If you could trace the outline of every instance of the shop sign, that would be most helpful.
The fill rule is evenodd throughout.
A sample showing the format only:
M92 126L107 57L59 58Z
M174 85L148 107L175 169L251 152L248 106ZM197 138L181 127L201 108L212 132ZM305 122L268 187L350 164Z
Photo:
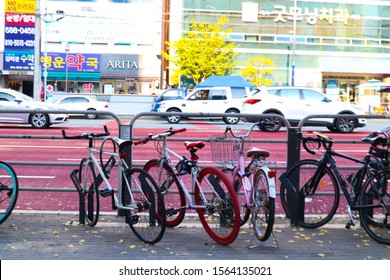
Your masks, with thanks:
M118 55L114 54L106 55L103 54L101 57L101 76L107 76L114 75L112 76L133 77L158 77L160 69L161 61L155 56L133 55Z
M34 14L36 11L36 0L5 0L5 12L14 13L26 13Z
M257 22L257 14L265 18L273 18L274 23L275 22L285 23L295 21L305 21L312 26L320 22L328 22L329 25L339 22L346 26L350 25L350 21L354 21L361 20L361 16L357 14L350 14L349 10L342 6L329 8L325 7L316 8L304 6L300 7L296 7L281 5L275 5L272 10L262 10L258 11L258 5L255 3L246 3L243 7L243 21Z
M7 49L19 50L24 49L34 49L35 31L35 27L13 25L15 26L5 26L5 34L4 47Z
M4 70L23 71L33 71L34 69L34 54L33 50L29 51L29 50L22 51L12 50L4 50Z
M8 26L30 26L34 27L35 25L35 15L33 14L23 14L7 13L5 16L5 25Z
M46 57L42 52L40 61L42 68L45 68L45 60L46 62L46 66L48 71L61 72L69 71L70 72L100 72L100 54L93 54L71 53L48 53Z

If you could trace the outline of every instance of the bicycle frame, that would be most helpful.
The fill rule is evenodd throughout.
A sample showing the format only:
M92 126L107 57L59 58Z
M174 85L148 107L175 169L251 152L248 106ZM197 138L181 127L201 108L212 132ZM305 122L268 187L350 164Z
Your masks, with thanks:
M318 186L318 180L320 180L322 174L321 173L322 170L329 165L331 170L335 176L339 186L343 192L344 196L346 199L350 210L357 210L367 208L372 208L372 205L358 205L357 202L360 190L360 189L356 190L357 192L353 198L348 190L348 186L343 176L339 170L333 157L338 157L346 159L352 161L356 163L362 164L363 172L365 175L358 178L357 186L361 187L364 177L369 175L367 166L370 156L371 155L367 155L363 160L355 158L345 154L332 150L331 147L327 147L325 153L323 157L319 159L320 164L318 167L316 172L313 177L313 180L310 180L310 184L309 189L313 186Z
M105 152L103 153L117 159L115 160L119 159L118 164L118 186L122 186L122 178L124 178L126 185L128 193L130 196L130 205L127 206L123 205L122 200L123 193L122 192L122 188L118 187L118 197L115 193L110 183L106 177L98 161L95 156L95 153L99 153L100 151L90 146L89 149L89 160L91 160L95 169L98 173L97 177L100 176L109 191L113 192L113 199L114 205L117 209L126 210L132 210L138 207L134 201L134 198L132 194L133 191L130 188L130 184L125 175L125 171L129 168L124 160L120 158L118 153ZM141 186L137 185L137 189L142 193L145 199Z
M247 205L252 205L254 197L253 190L254 176L249 176L255 173L257 169L262 169L267 178L269 186L269 196L272 198L276 198L276 185L274 177L269 176L270 169L265 165L269 162L259 161L257 159L255 163L252 161L249 166L250 170L250 174L245 171L245 161L244 157L245 137L249 136L256 124L254 124L249 130L247 134L239 136L234 135L230 129L230 132L233 137L240 139L240 148L239 152L238 163L235 167L233 171L233 183L238 179L238 175L242 177L242 182L246 199ZM255 164L255 166L251 165Z
M171 155L178 159L181 162L184 158L169 148L166 143L166 139L164 136L162 139L163 143L162 148L160 155L161 162L160 163L160 170L163 170L163 165L165 161L171 169L172 168L174 175L177 179L179 183L180 187L183 191L185 196L188 203L187 207L191 209L204 209L208 206L194 204L193 195L195 191L195 187L198 186L200 195L205 202L206 198L204 194L204 190L200 186L199 182L197 178L200 168L196 163L191 169L191 194L187 189L185 184L181 178L177 169L173 163L171 157ZM211 189L215 195L219 197L218 192L217 194L211 186L210 190ZM161 178L158 179L161 181Z

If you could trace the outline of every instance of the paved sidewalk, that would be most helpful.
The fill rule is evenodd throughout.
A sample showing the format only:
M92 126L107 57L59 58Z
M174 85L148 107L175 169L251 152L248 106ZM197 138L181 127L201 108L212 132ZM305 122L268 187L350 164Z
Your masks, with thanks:
M267 260L361 260L370 259L375 260L390 259L390 247L375 242L358 226L346 231L344 221L331 224L322 228L313 230L291 227L287 220L279 218L275 227L274 232L278 245L274 242L260 243L255 239L252 243L259 246L252 248L248 248L252 229L247 227L242 229L236 241L228 246L219 245L210 239L200 224L196 226L185 224L177 228L168 228L162 240L157 244L152 246L143 244L137 239L130 229L124 222L124 218L112 216L103 216L96 227L78 226L78 214L28 213L13 213L7 221L0 225L0 259L5 260L44 260L48 259L59 260L100 259L111 260L144 259L187 260L191 259L204 260L212 259Z

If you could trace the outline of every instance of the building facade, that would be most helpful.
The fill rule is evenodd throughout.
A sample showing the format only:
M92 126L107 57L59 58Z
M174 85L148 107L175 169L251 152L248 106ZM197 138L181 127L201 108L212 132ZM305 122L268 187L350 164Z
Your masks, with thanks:
M181 7L182 29L188 30L192 19L198 22L216 22L219 17L224 16L229 20L226 27L232 29L230 40L238 44L238 66L234 69L232 74L240 74L245 61L251 57L266 57L271 59L275 62L274 72L271 78L274 85L296 85L320 88L327 93L338 93L343 101L356 102L360 104L377 103L383 98L376 87L356 87L373 79L390 83L390 1L336 0L228 0L183 0L180 4L172 0L177 6L176 12Z
M4 35L4 45L0 46L1 59L0 66L2 73L0 80L0 86L14 88L32 96L37 94L33 92L34 76L40 75L42 87L48 92L60 91L90 93L108 93L151 94L160 88L161 61L159 57L161 53L162 0L53 0L7 0L0 10L5 19L5 25L0 24L0 38ZM39 71L34 64L34 44L39 49Z
M0 11L4 16L4 25L0 24L0 36L4 36L4 45L0 45L0 85L19 89L31 95L36 69L33 64L34 42L40 46L40 74L48 91L75 91L113 94L118 93L139 93L150 94L161 88L165 88L169 82L169 75L160 55L164 40L176 41L190 27L191 21L214 23L223 15L229 20L225 27L231 29L230 40L237 43L237 65L230 74L240 75L245 62L252 57L264 57L272 59L275 65L271 79L274 85L297 85L318 88L329 94L338 94L344 101L375 105L384 98L377 87L357 87L373 79L390 84L390 0L192 0L7 0ZM30 33L36 21L39 40ZM57 19L63 13L64 17Z

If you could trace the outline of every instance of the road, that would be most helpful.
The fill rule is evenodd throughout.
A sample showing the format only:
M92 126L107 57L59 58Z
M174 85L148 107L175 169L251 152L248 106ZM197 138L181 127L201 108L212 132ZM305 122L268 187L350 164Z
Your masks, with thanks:
M20 185L20 188L29 191L21 191L16 209L23 210L78 211L78 196L69 177L72 170L76 168L81 159L87 155L87 142L78 140L65 140L60 137L63 128L68 134L75 135L91 131L98 132L102 130L103 124L108 126L113 135L118 135L118 126L115 120L106 118L95 120L85 120L81 118L73 118L68 124L55 125L47 129L41 130L33 129L28 126L4 125L0 126L0 146L1 160L11 162L17 172ZM187 131L177 135L181 140L198 139L207 139L212 135L221 135L227 125L220 121L195 120L180 123L172 127L177 128L187 127ZM286 141L286 130L275 133L268 133L257 131L252 132L252 139L261 139L272 143L259 143L251 145L268 149L271 153L270 160L276 161L279 167L286 166L286 143L277 143L277 141ZM172 126L162 119L158 118L147 118L136 122L134 126L134 137L143 137L150 133L157 133L162 132ZM359 141L368 134L370 130L376 130L390 125L383 120L369 120L369 126L349 134L341 134L331 133L324 129L322 131L336 140L354 140ZM147 160L158 157L152 142L145 145L135 147L133 153L133 163L137 165L143 165ZM353 145L340 143L336 146L338 150L357 157L362 157L367 151L367 145ZM201 164L212 164L210 146L206 147L198 152ZM183 155L189 153L184 149L183 141L169 143L172 149ZM30 191L43 188L73 190L64 192ZM233 127L245 133L250 124L241 123ZM104 210L110 211L110 206L108 202L104 205ZM30 139L38 135L45 137L47 139ZM128 124L130 119L125 117L121 123ZM23 162L28 162L35 165L24 165ZM283 170L279 168L278 172L280 175ZM12 136L19 136L15 139L8 137ZM311 128L304 128L309 132ZM36 163L46 163L42 165Z

